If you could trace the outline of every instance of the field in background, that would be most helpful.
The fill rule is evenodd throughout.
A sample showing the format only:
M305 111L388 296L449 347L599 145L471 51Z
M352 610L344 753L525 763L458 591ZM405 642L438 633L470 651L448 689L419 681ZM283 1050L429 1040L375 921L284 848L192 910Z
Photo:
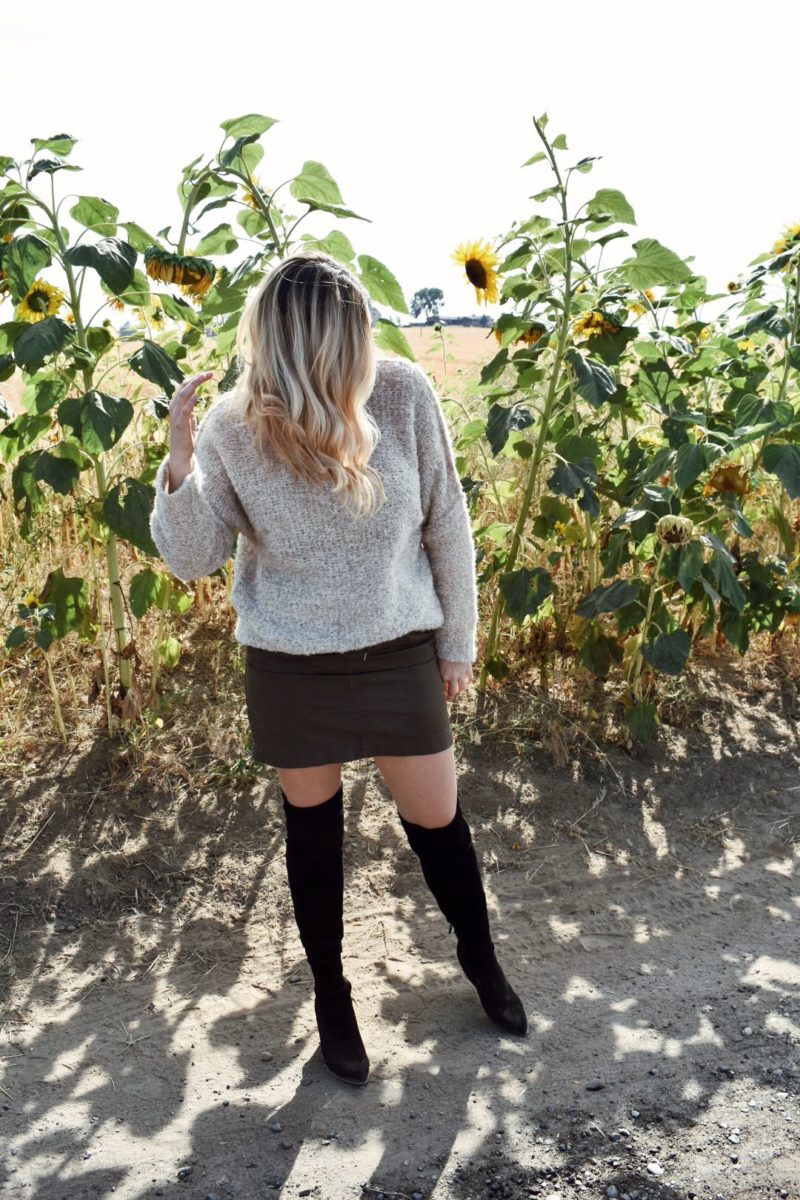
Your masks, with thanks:
M478 326L451 326L443 325L441 335L434 332L432 326L420 326L404 327L403 330L418 360L435 381L441 387L449 376L477 376L482 365L490 361L497 354L498 344L491 329ZM444 358L442 347L442 335L444 339Z
M490 329L476 326L443 326L445 350L443 358L442 337L434 332L432 326L410 326L403 330L417 358L440 389L452 378L477 375L480 367L491 359L497 351L498 345ZM24 388L22 373L17 371L13 377L0 383L0 399L9 405L13 417L22 412L21 398ZM130 377L123 368L119 373L112 370L106 380L104 387L113 393L115 375L120 379L120 389L129 387ZM141 346L140 342L134 341L126 344L123 363Z

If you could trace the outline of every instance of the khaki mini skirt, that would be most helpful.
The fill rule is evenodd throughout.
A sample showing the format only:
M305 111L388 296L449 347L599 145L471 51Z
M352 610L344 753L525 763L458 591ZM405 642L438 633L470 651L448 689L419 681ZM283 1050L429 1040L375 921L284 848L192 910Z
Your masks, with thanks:
M347 762L377 755L405 756L438 753L454 744L447 703L435 649L434 630L414 630L393 639L348 651L304 655L245 646L245 698L252 739L252 756L255 761L288 768Z

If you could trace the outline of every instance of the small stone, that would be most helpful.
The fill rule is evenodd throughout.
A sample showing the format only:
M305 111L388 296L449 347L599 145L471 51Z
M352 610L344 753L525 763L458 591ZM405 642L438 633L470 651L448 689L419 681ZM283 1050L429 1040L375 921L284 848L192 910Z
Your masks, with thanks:
M737 1145L740 1141L739 1135L735 1133L731 1133L728 1137L729 1142Z
M187 1178L192 1174L193 1170L193 1166L184 1166L178 1170L177 1175L178 1179L183 1180Z
M412 1200L423 1200L423 1194L420 1192L412 1192Z
M277 1133L282 1131L282 1124L279 1122L273 1122L269 1127L271 1131Z
M635 1118L638 1118L640 1115L640 1111L632 1108L630 1111L630 1115Z
M664 1167L657 1161L647 1162L647 1169L652 1175L660 1176L664 1174Z
M751 1026L745 1026L741 1031L744 1036L752 1036L754 1031Z
M273 1053L266 1051L261 1054L261 1061L265 1062L273 1060Z
M616 1185L610 1185L606 1190L606 1196L611 1200L616 1200L619 1194Z
M602 1090L605 1086L604 1082L600 1081L593 1081L586 1084L586 1090L593 1091L597 1091Z

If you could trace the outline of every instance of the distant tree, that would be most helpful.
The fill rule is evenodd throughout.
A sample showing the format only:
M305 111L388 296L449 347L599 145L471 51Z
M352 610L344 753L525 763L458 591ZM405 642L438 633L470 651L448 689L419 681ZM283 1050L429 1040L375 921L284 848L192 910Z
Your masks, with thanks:
M438 288L424 288L417 291L412 298L410 306L410 312L412 316L417 317L424 312L427 320L436 320L439 316L439 308L443 301L443 291Z

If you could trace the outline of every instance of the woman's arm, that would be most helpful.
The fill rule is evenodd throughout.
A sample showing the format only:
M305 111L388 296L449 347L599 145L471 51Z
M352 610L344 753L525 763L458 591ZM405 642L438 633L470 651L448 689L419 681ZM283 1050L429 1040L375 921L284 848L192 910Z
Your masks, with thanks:
M155 498L150 518L151 536L165 562L176 577L187 582L212 573L227 562L234 550L237 533L248 528L249 524L216 445L219 408L218 401L205 415L199 425L193 459L187 463L171 463L169 453L161 462L154 480Z

